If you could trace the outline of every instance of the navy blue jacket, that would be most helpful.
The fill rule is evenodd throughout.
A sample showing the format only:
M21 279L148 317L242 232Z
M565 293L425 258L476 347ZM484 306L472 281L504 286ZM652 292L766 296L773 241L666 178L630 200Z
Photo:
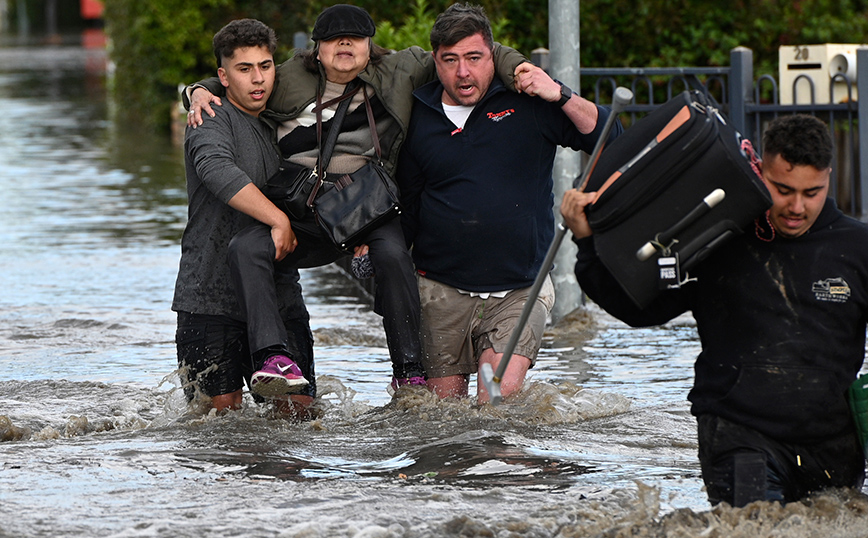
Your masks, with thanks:
M868 226L842 214L829 198L810 231L796 238L778 237L767 243L752 230L731 240L689 273L698 280L664 293L643 311L637 308L603 265L593 248L593 236L577 241L580 249L575 271L582 289L609 313L633 326L659 325L690 309L695 317L702 348L695 365L695 381L689 396L693 415L714 414L782 441L808 444L854 430L845 394L863 364L868 313Z
M591 152L609 113L608 109L600 107L597 127L593 133L582 135L557 104L507 90L499 79L495 79L486 94L473 110L463 130L457 129L444 113L441 102L443 87L438 80L416 89L409 131L399 162L397 178L405 208L403 223L417 270L427 277L464 290L484 292L523 288L533 283L554 235L552 167L557 145ZM615 123L611 138L623 132L620 123Z

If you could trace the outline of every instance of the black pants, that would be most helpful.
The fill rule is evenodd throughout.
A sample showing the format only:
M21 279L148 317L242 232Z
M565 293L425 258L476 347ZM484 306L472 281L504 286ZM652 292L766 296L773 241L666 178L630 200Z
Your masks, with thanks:
M225 316L178 312L176 339L178 362L185 385L184 393L188 401L194 400L197 386L201 392L210 397L226 394L242 389L245 383L249 384L254 369L248 341L247 326L244 322ZM282 321L287 336L285 345L287 353L293 357L309 383L300 394L316 397L316 383L313 356L313 341L306 309L302 307L285 311ZM262 399L254 395L257 401Z
M254 357L264 355L257 351L281 344L283 328L277 306L274 279L276 270L316 267L328 264L348 254L336 248L324 234L314 220L310 218L291 222L299 244L295 251L279 262L274 263L275 250L269 227L259 222L239 232L231 241L229 247L229 261L231 274L242 311L247 320ZM405 243L399 219L394 219L369 234L364 242L369 246L369 255L375 271L375 312L382 317L395 377L421 376L420 303L412 259Z
M777 441L754 430L713 415L698 416L699 458L709 500L713 505L724 502L740 507L757 500L778 501L782 503L797 501L811 493L830 488L847 487L862 488L865 472L865 459L854 432L850 431L815 444L799 445Z

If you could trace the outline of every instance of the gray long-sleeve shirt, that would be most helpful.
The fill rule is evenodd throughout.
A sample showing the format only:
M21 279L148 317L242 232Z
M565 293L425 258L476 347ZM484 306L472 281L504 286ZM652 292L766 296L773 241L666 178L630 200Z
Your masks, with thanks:
M272 129L261 120L241 111L224 98L223 107L214 106L215 118L206 117L202 125L195 129L188 128L185 137L185 158L188 199L188 222L181 241L182 251L172 310L213 315L226 315L242 320L229 273L227 254L229 241L239 231L256 220L230 207L227 202L250 182L260 188L279 168L280 160Z

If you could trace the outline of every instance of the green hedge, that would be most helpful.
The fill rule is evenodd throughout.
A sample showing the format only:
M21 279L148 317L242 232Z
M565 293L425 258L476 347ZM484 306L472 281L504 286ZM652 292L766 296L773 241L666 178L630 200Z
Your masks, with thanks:
M142 127L165 130L169 123L171 109L178 99L178 85L193 82L215 74L216 66L211 47L212 35L230 20L246 17L257 18L270 25L277 32L281 49L276 57L285 57L292 46L292 33L303 27L304 15L287 15L287 13L303 13L306 5L299 2L294 10L292 0L107 0L105 8L106 30L110 40L110 56L115 67L112 79L112 92L118 117L122 122L134 121Z
M591 67L709 66L728 65L730 49L742 45L754 49L757 74L777 74L777 47L789 44L868 42L868 0L734 0L728 3L715 0L582 0L581 5L581 65ZM308 32L321 9L337 2L318 0L106 0L106 22L112 45L111 56L116 66L113 86L120 113L130 112L150 126L165 128L169 120L169 110L177 96L177 84L196 80L214 73L210 44L214 32L230 20L242 17L256 17L276 29L281 45L277 61L288 56L294 32ZM394 49L413 43L428 47L426 32L433 20L452 0L428 0L415 4L377 0L359 0L354 3L368 10L379 25L377 43ZM495 39L511 44L526 54L538 46L548 47L548 0L481 0L496 26Z
M145 127L165 127L169 121L171 107L176 100L178 84L189 79L192 74L205 72L205 60L210 54L210 41L215 21L208 16L209 11L227 6L230 0L150 0L146 2L131 0L108 0L105 8L106 30L110 40L110 56L115 68L111 82L117 111L121 120L135 121Z

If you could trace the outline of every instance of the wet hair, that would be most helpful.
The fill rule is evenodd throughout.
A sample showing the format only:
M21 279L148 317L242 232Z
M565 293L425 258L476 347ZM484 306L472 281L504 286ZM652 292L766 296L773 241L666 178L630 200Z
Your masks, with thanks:
M269 27L260 21L253 19L238 19L229 23L214 35L212 44L218 67L222 67L222 59L233 57L237 49L248 47L265 47L272 55L277 48L277 38L275 32Z
M832 158L832 140L826 124L813 116L802 114L797 114L778 117L769 124L763 136L763 155L767 158L777 154L792 166L808 165L820 170L825 170L831 166Z
M300 50L295 54L301 58L303 67L307 70L313 73L319 73L319 61L317 57L319 53L319 42L316 42L312 49ZM384 56L388 55L391 51L374 43L369 37L369 51L370 55L369 62L370 65L376 65L380 63Z
M488 48L493 50L493 37L490 22L483 8L477 5L456 3L450 6L436 18L430 34L431 49L436 53L441 46L451 46L466 38L480 33Z

